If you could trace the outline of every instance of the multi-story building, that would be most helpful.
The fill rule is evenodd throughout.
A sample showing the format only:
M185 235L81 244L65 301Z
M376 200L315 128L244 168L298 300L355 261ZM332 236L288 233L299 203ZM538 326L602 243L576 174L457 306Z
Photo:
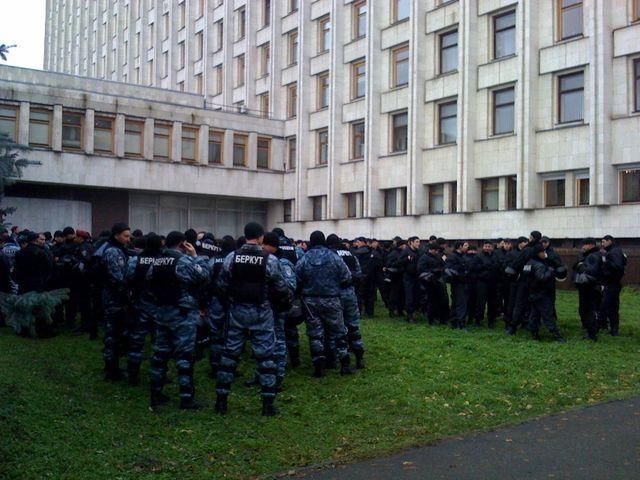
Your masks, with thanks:
M319 226L348 236L360 233L378 236L437 233L456 238L513 235L535 227L557 237L577 237L609 231L620 237L636 237L640 203L640 0L303 0L164 0L48 0L45 69L188 92L201 97L206 109L243 112L246 119L263 116L281 125L285 168L280 209L289 231L302 235Z

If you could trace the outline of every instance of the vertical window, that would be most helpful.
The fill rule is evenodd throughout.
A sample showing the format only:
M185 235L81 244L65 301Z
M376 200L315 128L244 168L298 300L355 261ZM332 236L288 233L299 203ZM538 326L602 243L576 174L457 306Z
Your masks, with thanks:
M163 39L165 40L169 38L170 27L169 18L169 14L168 12L162 15L162 25Z
M244 7L237 10L237 31L236 40L240 40L245 38L246 30L246 11Z
M8 136L11 141L16 142L17 136L17 127L18 123L17 120L18 116L17 113L18 111L16 107L5 105L0 105L0 133Z
M408 112L401 112L392 115L392 132L391 152L403 152L407 150L408 140Z
M565 179L555 179L553 180L548 180L544 182L545 203L545 207L554 207L565 206Z
M263 0L263 26L266 26L265 27L270 25L271 15L271 0Z
M245 85L245 55L243 54L236 57L236 77L235 86L237 87Z
M196 18L199 18L203 16L205 12L205 0L197 0L196 3Z
M224 40L224 24L223 20L219 20L216 24L215 32L216 36L216 40L215 51L219 51L223 48Z
M293 200L285 200L283 203L283 221L286 222L291 222L292 220L293 208Z
M355 192L346 194L346 218L356 218L361 216L359 213L359 204L362 198L362 192Z
M50 131L51 115L50 111L42 110L30 110L29 131L29 146L46 147L50 147Z
M186 23L186 0L184 1L178 5L178 29L181 29L185 27Z
M450 211L451 213L455 213L458 211L457 206L457 182L453 182L451 183L450 204Z
M409 82L409 45L405 45L392 50L392 88L407 85Z
M125 119L125 155L140 156L142 155L143 147L143 137L144 123L140 121Z
M62 147L72 149L82 149L83 118L81 113L64 112L62 119Z
M222 65L218 65L214 67L214 73L213 77L214 81L214 92L213 90L214 95L221 94L223 89L223 69Z
M233 166L246 166L246 155L248 139L247 135L234 134L233 153Z
M323 220L323 200L324 196L312 196L313 219L314 221Z
M491 179L483 179L481 182L481 207L482 211L497 211L499 206L499 179L495 178Z
M578 178L577 181L577 204L580 206L586 206L590 204L590 178Z
M318 53L322 53L328 51L331 45L331 24L330 17L326 16L318 20Z
M317 109L319 110L328 107L329 103L329 73L325 72L317 76L317 90L318 94L317 101Z
M559 16L558 24L560 32L559 39L562 40L582 35L583 31L583 4L582 0L558 0Z
M181 69L185 68L186 54L185 46L185 42L183 41L178 44L179 65L179 69Z
M621 199L622 203L640 202L640 169L622 171L620 175L621 189Z
M396 189L388 189L384 191L384 216L390 217L398 215L397 208L397 193Z
M224 133L217 131L209 130L208 153L208 163L211 164L219 165L223 163L223 145Z
M289 4L288 12L290 13L298 10L298 0L288 0L288 6Z
M634 90L634 95L635 99L634 106L634 111L640 112L640 59L636 59L633 63Z
M317 144L316 161L317 165L326 165L328 162L329 138L328 129L322 129L317 131L316 138L317 136Z
M170 124L166 124L155 122L154 125L154 158L168 160L170 156L170 150L172 127Z
M633 0L633 15L632 17L634 21L640 20L640 0Z
M558 77L559 89L559 99L558 103L559 119L559 123L563 123L579 121L583 120L583 105L584 83L584 72L578 72Z
M95 116L93 123L93 149L97 152L113 153L113 119L108 117L101 117Z
M154 66L154 62L153 59L148 62L148 70L147 68L148 74L148 83L150 86L154 84L155 74Z
M195 42L196 48L195 57L195 61L200 61L203 57L203 34L204 33L200 32L195 35Z
M269 138L259 137L257 141L257 168L261 168L266 169L270 168L271 139Z
M458 66L458 30L448 32L444 33L439 36L440 46L440 73L442 74L457 70Z
M296 137L291 137L287 139L287 170L295 170L297 161L297 141Z
M457 101L440 104L438 106L438 112L439 118L438 122L439 128L439 145L456 143L457 139Z
M507 177L507 197L506 208L509 210L515 210L517 207L517 177Z
M204 91L203 75L201 74L197 74L199 75L195 75L195 89L197 94L202 95L203 95Z
M295 82L287 86L287 119L295 118L297 114L297 83Z
M493 134L496 135L514 132L514 87L493 91Z
M363 37L366 35L367 23L367 13L368 9L366 0L360 0L352 3L352 38L355 39Z
M261 115L264 119L269 117L270 107L270 97L268 92L264 93L259 96L260 106Z
M296 29L288 34L288 65L292 65L297 64L298 60L298 33Z
M364 158L365 152L365 121L359 121L351 124L351 159L355 160Z
M177 83L178 89L178 91L183 92L185 91L185 85L184 81L182 81Z
M141 52L141 47L140 32L137 32L135 36L135 40L134 44L135 54L136 57L139 57ZM115 50L112 52L115 53ZM112 56L115 58L115 55Z
M182 161L191 162L195 162L197 159L197 144L198 130L196 127L186 126L183 125L182 130L182 153L181 155Z
M352 63L351 68L351 98L356 99L364 97L366 94L366 62L364 59Z
M515 53L516 11L511 11L497 16L493 17L494 35L494 58L500 58L511 55Z
M169 73L169 57L168 52L163 52L162 55L162 74L163 78L167 77Z
M429 185L429 214L442 214L444 211L444 184Z
M262 76L267 76L270 72L270 64L271 66L270 57L270 43L266 43L260 47L260 72Z
M392 0L393 13L393 22L395 23L409 18L410 10L410 0Z

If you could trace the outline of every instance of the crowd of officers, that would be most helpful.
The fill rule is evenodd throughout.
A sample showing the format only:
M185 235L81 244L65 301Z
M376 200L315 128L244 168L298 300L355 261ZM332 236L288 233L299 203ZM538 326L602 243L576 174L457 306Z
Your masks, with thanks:
M51 336L61 325L97 339L99 325L104 327L103 360L106 380L127 379L131 385L138 385L146 337L152 336L153 352L150 362L150 406L155 409L170 400L163 392L169 360L175 360L181 409L199 409L203 405L194 398L193 371L196 358L208 352L210 374L216 381L216 412L226 414L228 398L240 356L249 340L256 363L255 377L246 383L260 386L263 416L275 415L274 399L283 386L287 364L294 368L300 366L299 325L305 322L314 376L319 377L339 367L340 375L353 374L351 355L358 370L364 368L364 345L360 331L360 317L373 317L378 292L392 317L402 316L411 324L423 313L429 324L447 325L463 330L486 323L491 329L502 316L507 334L514 336L519 328L527 329L537 341L542 322L558 342L565 342L558 328L555 301L556 281L564 281L570 273L546 237L537 231L515 240L482 241L481 250L465 241L448 242L434 236L424 243L419 237L382 242L361 237L350 241L315 230L308 241L292 241L279 228L266 233L260 224L248 223L241 238L226 236L219 239L204 231L170 232L166 237L131 229L120 222L94 240L88 232L68 227L54 234L0 230L0 290L21 294L68 287L71 296L56 312L54 325L36 325L40 336ZM600 330L619 335L619 296L627 258L609 234L600 241L585 238L571 275L579 293L579 313L586 338L595 341ZM126 357L126 376L119 363ZM80 326L74 325L79 312Z

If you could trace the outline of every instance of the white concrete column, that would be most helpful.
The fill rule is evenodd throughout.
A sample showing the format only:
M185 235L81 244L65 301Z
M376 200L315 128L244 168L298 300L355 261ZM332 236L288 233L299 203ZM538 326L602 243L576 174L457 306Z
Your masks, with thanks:
M146 118L145 120L143 138L143 157L148 160L153 160L154 154L154 125L155 123L153 118Z
M116 114L115 122L114 143L114 147L116 157L124 157L125 151L125 116L122 114Z
M182 156L182 122L173 122L172 142L171 155L171 160L174 162L181 162Z
M231 129L224 130L223 144L222 148L223 152L223 157L222 162L223 166L228 167L233 167L233 147L234 133Z
M92 109L87 109L85 113L84 124L84 135L83 142L85 153L90 154L94 154L94 138L95 116L95 111Z
M197 154L197 163L205 165L209 164L208 163L208 153L209 131L209 125L201 125L199 131L198 137Z
M18 122L18 132L17 143L24 145L28 145L29 141L29 128L30 106L29 102L21 102L20 106Z
M54 151L62 151L62 105L54 105L53 113L52 126L51 130L52 132L51 146Z
M249 169L253 170L257 169L257 139L258 135L254 132L249 133L248 141L247 164Z

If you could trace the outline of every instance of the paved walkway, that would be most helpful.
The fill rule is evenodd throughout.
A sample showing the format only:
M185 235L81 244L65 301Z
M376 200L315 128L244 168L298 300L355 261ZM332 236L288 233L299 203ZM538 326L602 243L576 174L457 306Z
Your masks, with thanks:
M340 465L322 470L306 470L298 472L295 476L309 480L347 479L352 480L454 479L458 480L483 479L501 480L548 479L640 480L640 397L625 401L616 401L571 412L530 421L520 425L464 437L447 439L431 446L417 448L392 456L349 465Z

